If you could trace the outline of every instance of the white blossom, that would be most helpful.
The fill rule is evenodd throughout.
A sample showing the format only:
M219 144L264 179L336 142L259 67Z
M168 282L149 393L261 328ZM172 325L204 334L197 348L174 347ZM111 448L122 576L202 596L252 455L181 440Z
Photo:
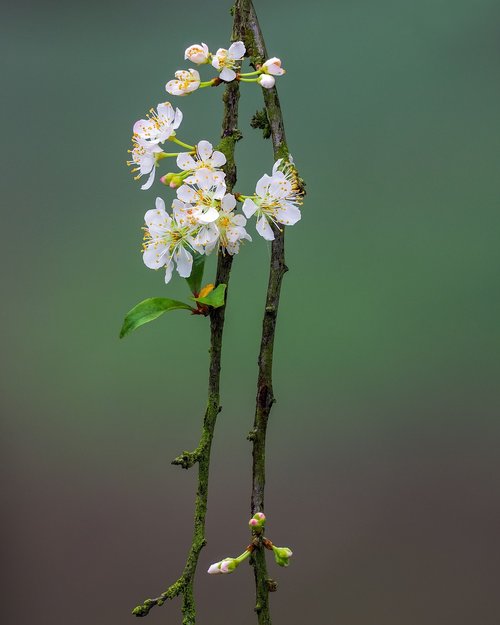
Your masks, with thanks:
M267 74L264 73L258 77L257 82L264 88L269 89L275 86L275 80L274 76Z
M225 196L226 188L224 181L219 176L220 172L211 170L207 168L200 168L195 172L196 180L192 177L187 178L184 184L177 189L177 196L180 201L189 207L185 210L195 210L197 214L201 214L202 218L197 217L200 223L210 223L219 217L220 200Z
M206 169L214 173L211 177L212 185L216 185L220 183L224 183L225 175L219 168L226 163L226 156L221 152L213 149L212 143L202 139L197 145L195 154L187 153L182 153L177 156L177 164L180 169L191 174L186 180L190 184L204 185L203 179L206 179Z
M208 47L204 42L200 44L194 44L188 47L185 52L185 59L190 61L196 64L204 64L209 62L210 54Z
M196 239L197 243L205 246L205 252L208 254L219 244L222 250L232 255L239 253L240 243L243 239L252 241L251 237L245 229L246 219L243 215L235 213L236 201L235 196L231 194L226 194L222 199L218 219L205 228L206 232L200 232Z
M200 85L200 76L198 71L194 69L190 69L188 70L179 70L175 72L176 79L170 81L166 84L165 88L168 93L179 96L184 96L196 90Z
M242 60L246 51L245 45L240 41L234 43L227 49L219 48L212 59L212 66L220 72L220 78L226 82L232 82L236 77L236 73L233 68L237 65L237 62Z
M271 240L275 238L270 222L275 224L279 228L278 224L293 225L302 218L298 207L302 202L303 193L299 188L295 170L291 164L287 163L283 164L283 160L279 159L274 165L272 176L265 175L257 182L255 195L245 199L242 209L248 219L255 214L257 218L256 230L265 240Z
M158 155L163 152L162 148L157 144L150 144L149 142L142 140L135 135L132 139L133 149L128 151L131 156L131 160L127 161L128 166L136 165L130 170L134 173L139 172L135 177L136 180L145 175L149 174L148 181L141 186L142 191L150 188L154 181L156 169L156 165L158 160Z
M180 125L182 121L182 113L178 108L174 110L172 106L169 102L159 103L156 111L152 108L147 116L147 119L138 120L133 127L133 133L143 142L147 142L150 144L157 144L166 140L173 135L175 131Z
M195 228L189 223L181 225L165 211L165 204L162 198L157 197L155 208L146 212L145 217L145 231L143 249L143 260L147 267L154 269L165 268L165 283L170 281L175 263L178 274L184 278L190 277L193 259L189 249L202 253L203 249L198 247L194 241Z
M287 72L281 66L281 61L278 57L273 57L268 60L262 65L261 70L264 73L274 75L282 75Z

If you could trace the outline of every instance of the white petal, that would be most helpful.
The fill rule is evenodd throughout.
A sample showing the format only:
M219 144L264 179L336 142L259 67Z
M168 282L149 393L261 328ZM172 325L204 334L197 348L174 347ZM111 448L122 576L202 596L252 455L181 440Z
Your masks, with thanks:
M273 180L273 181L269 187L268 193L271 196L278 199L285 198L291 194L292 188L290 181L289 181L284 178L282 179Z
M228 55L231 59L238 60L242 59L245 54L246 50L244 43L240 41L232 43L228 50Z
M284 159L280 158L274 163L272 171L273 177L279 170L279 168Z
M242 215L238 214L233 216L232 223L236 226L241 227L245 226L247 222L246 218Z
M197 151L199 156L201 160L205 161L209 159L213 152L213 147L211 143L205 140L201 140L197 145Z
M257 232L265 239L270 241L275 239L273 231L266 218L263 216L257 221L256 228Z
M164 266L168 257L168 247L164 244L150 244L143 253L143 259L144 263L148 268L155 269L159 269L160 267Z
M208 574L220 574L220 562L218 562L211 565L208 570Z
M209 207L207 211L200 215L198 219L200 223L204 223L205 224L210 223L218 219L219 215L219 213L216 208L212 207Z
M173 271L174 265L174 264L171 259L165 267L165 281L166 285L171 279Z
M221 203L222 209L226 212L230 212L235 208L236 204L237 203L234 195L230 194L227 194L222 198Z
M199 187L205 191L208 191L213 185L213 173L209 168L202 167L197 170L194 174L196 180Z
M146 190L150 188L153 184L155 178L156 168L157 167L153 166L148 179L141 187L141 190Z
M196 163L192 156L188 153L182 153L177 156L176 162L178 167L183 170L186 171L194 169L196 167Z
M293 225L298 222L301 218L301 212L297 207L292 204L287 202L283 202L277 210L276 213L277 220L281 223L287 225Z
M223 184L224 188L225 188L225 179L226 175L223 171L219 170L214 170L213 173L213 184L218 187Z
M179 247L175 254L175 258L177 265L177 270L180 276L186 278L190 276L192 267L193 259L191 254L183 247L179 245Z
M179 84L180 84L178 80L171 80L166 84L165 88L167 92L173 95L184 95L184 92L179 89Z
M191 203L195 202L196 198L196 193L193 188L189 186L184 184L177 189L177 197L184 202Z
M173 122L175 115L174 110L172 106L169 102L159 103L157 107L158 116L168 122L169 124Z
M265 197L266 194L270 184L272 180L272 178L266 174L264 174L259 180L257 183L256 187L256 191L257 195L261 197Z
M164 211L165 213L165 203L162 197L157 197L155 203L155 208L160 211Z
M222 182L217 185L213 194L214 199L221 200L223 200L222 199L226 193L226 186L224 182ZM214 178L215 180L215 176L214 174Z
M258 207L252 199L248 198L244 201L242 208L242 210L246 217L249 218L257 211Z
M173 123L173 128L174 130L178 128L182 122L183 116L182 112L177 108L175 112L175 115Z
M221 80L226 81L224 82L229 82L233 81L236 77L236 74L234 70L227 68L225 68L221 71L220 76Z
M214 167L219 167L223 166L226 162L226 158L224 154L222 152L218 151L214 151L211 157L211 165Z

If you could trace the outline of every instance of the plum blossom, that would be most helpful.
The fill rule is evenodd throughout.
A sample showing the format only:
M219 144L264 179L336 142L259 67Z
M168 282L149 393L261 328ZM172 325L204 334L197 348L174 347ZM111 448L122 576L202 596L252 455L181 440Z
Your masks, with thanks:
M204 42L200 44L194 44L188 47L185 52L185 59L190 61L198 65L208 63L211 55L210 54L208 47Z
M180 125L182 121L182 113L178 108L174 110L172 106L169 102L159 103L156 110L152 108L147 116L147 119L141 119L136 122L133 127L133 132L135 136L143 142L151 144L157 144L166 140L175 133L175 131Z
M170 81L166 84L165 88L168 93L179 96L185 96L199 88L200 84L200 75L198 71L194 69L190 69L188 70L179 70L175 72L176 79Z
M205 246L205 253L209 254L215 248L218 242L221 249L231 255L238 254L241 241L245 239L251 241L251 237L245 229L246 219L243 215L235 213L236 201L235 196L231 194L226 194L221 201L219 216L217 220L205 227L201 229L197 237L196 242Z
M189 153L182 153L178 155L177 160L178 167L185 172L187 183L205 186L207 180L211 181L213 185L224 184L225 177L225 173L218 168L222 166L226 163L226 156L221 152L213 149L212 143L202 139L197 145L195 154ZM211 171L213 175L207 174L207 170Z
M177 198L186 206L186 210L195 210L203 215L203 223L209 223L216 220L219 216L218 209L220 205L220 201L224 196L226 192L226 187L224 182L219 175L221 172L215 172L205 167L196 170L196 180L191 177L187 178L184 184L177 189ZM178 204L178 210L182 210L180 204Z
M264 73L274 75L282 75L287 72L281 66L281 61L278 57L273 57L264 63L260 69Z
M242 209L247 219L255 214L257 218L256 230L265 240L273 240L275 236L269 221L279 228L278 224L293 225L302 218L298 205L302 204L303 191L299 188L294 166L289 163L283 164L283 159L279 159L273 166L272 176L265 175L257 182L255 195L245 199Z
M239 41L234 43L227 49L219 48L213 57L211 62L213 67L220 72L219 77L226 82L232 82L236 77L236 73L234 69L237 64L237 62L242 60L246 52L245 46L243 42Z
M165 283L169 282L172 276L175 261L177 272L181 277L186 278L190 276L193 262L192 254L187 250L190 249L202 253L202 249L198 247L194 241L195 228L190 224L181 225L165 211L165 204L162 198L157 197L154 209L147 211L145 215L145 231L143 249L143 260L147 267L154 269L165 268Z
M132 139L133 149L128 151L131 156L131 160L126 161L128 166L136 165L131 170L133 173L140 172L133 178L137 180L143 176L149 174L148 181L141 186L141 190L147 190L153 185L159 155L163 153L162 148L157 144L152 144L135 136Z

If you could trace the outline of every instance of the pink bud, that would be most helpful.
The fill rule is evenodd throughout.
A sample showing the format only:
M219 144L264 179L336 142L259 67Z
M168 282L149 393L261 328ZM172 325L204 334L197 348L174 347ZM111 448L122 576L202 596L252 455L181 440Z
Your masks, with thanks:
M208 573L209 574L220 574L221 572L220 567L221 563L219 562L217 562L209 566Z
M249 521L249 524L251 527L255 527L259 525L259 521L257 519L253 518Z
M259 520L261 521L265 521L266 518L264 513L260 512L259 512L254 515L254 518Z

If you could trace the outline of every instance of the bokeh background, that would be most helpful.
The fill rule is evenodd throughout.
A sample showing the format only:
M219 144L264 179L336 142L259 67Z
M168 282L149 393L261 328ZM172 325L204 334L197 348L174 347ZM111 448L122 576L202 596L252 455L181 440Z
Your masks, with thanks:
M285 278L275 357L275 406L269 428L267 509L270 538L295 550L294 562L286 571L269 565L281 588L271 599L275 623L351 625L498 625L500 557L499 419L499 236L498 185L500 89L499 6L495 0L333 0L255 0L270 53L281 57L289 73L278 82L290 147L309 189L301 223L287 231L288 273ZM148 296L187 297L186 285L177 278L166 288L161 274L144 268L140 255L142 217L157 193L170 197L164 186L142 193L124 165L133 121L166 97L163 85L183 63L183 51L188 44L205 40L213 50L230 42L229 1L67 2L19 0L2 6L1 36L2 94L2 281L3 546L2 621L7 625L121 625L134 622L129 610L141 600L160 592L179 575L190 540L195 474L170 466L173 456L196 445L205 403L208 337L206 320L176 311L120 342L117 335L124 312ZM214 447L207 533L196 586L200 624L255 623L253 579L249 566L224 579L203 573L214 559L239 553L248 540L251 448L245 438L253 419L257 353L269 254L265 242L258 237L238 255L233 272L224 349L221 413ZM272 164L271 146L248 124L262 97L255 85L242 85L238 189L245 193ZM206 90L175 102L184 111L181 139L219 139L222 90ZM178 600L150 612L149 624L180 623Z

